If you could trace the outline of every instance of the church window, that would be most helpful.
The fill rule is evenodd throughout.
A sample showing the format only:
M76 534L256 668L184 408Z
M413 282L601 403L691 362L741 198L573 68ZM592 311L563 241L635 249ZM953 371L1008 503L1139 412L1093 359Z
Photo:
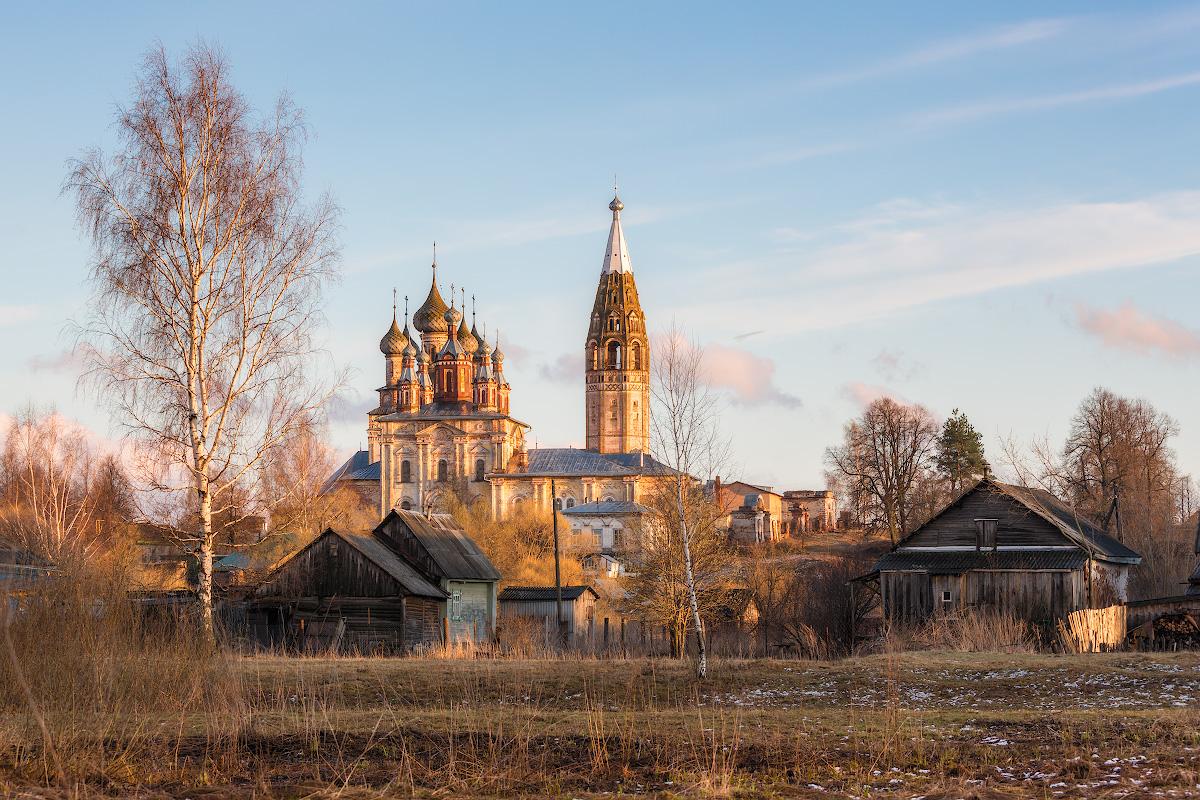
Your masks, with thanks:
M400 506L402 510L411 510L412 506L409 500L402 501Z
M447 462L444 458L438 461L437 470L437 482L446 482L448 478L448 467Z
M556 498L554 501L554 509L557 511L563 511L563 502L562 498Z
M574 498L567 497L566 502L566 508L569 509L575 507L575 502Z
M607 350L607 368L612 369L621 369L621 350L620 343L616 340L612 340L608 343Z
M485 464L484 459L480 458L475 460L475 482L481 482L484 480L485 468Z
M640 343L635 342L631 348L631 360L633 369L638 370L642 369L642 349Z
M411 465L409 460L402 460L400 467L400 482L405 483L411 483Z

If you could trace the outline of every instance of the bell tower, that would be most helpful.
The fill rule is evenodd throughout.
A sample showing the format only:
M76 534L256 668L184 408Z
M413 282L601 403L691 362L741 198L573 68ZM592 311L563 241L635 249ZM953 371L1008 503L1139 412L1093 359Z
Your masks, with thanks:
M623 203L615 196L609 207L614 215L585 347L586 402L586 445L588 449L606 454L647 451L649 436L649 352L645 321L639 301L620 218Z

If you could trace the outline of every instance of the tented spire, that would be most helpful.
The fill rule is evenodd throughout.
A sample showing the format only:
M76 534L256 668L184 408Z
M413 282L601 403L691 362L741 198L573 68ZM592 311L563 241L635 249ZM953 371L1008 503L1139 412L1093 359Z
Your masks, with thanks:
M613 220L608 241L603 267L602 274L619 273L631 273L632 271L627 247L620 222L620 212L623 208L623 204L614 193L614 198L609 207L613 213Z

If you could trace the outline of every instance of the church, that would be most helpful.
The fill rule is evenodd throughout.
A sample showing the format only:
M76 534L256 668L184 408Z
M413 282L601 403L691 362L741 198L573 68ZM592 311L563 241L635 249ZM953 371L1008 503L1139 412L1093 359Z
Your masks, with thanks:
M509 415L510 387L504 376L499 341L492 348L474 325L468 330L463 312L456 308L453 286L448 306L438 289L435 263L428 297L411 319L420 341L410 329L406 310L403 330L395 317L381 342L385 379L379 390L379 406L368 413L368 451L358 453L333 477L362 487L377 488L381 517L394 508L426 512L437 510L447 492L454 492L469 502L488 502L496 519L527 509L563 510L587 503L640 503L668 470L649 456L649 341L621 222L622 203L615 195L610 205L612 222L584 347L586 448L526 448L528 425Z

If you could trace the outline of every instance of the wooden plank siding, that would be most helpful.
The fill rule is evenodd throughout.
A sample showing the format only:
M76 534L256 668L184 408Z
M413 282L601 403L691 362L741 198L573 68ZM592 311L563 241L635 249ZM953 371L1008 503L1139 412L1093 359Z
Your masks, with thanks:
M1058 528L1012 498L999 492L983 489L969 492L919 529L902 543L904 548L947 547L976 547L976 519L997 519L996 545L1000 547L1031 546L1052 547L1074 545Z
M959 575L931 575L925 572L890 571L880 573L880 587L885 615L892 619L911 622L933 613L948 613L966 607L984 607L1039 621L1060 618L1073 611L1087 606L1085 576L1081 571L1022 570L1004 571L973 570ZM942 601L943 591L951 591L951 602Z

